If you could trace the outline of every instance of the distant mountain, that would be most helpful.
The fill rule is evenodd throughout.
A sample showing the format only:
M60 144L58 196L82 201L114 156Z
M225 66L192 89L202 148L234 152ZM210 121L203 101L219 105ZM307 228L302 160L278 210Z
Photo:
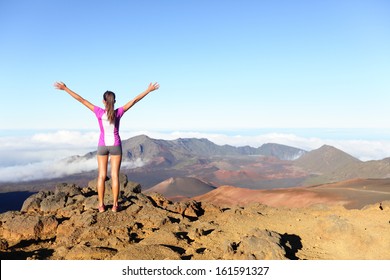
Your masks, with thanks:
M189 198L207 193L215 189L215 187L210 184L196 178L186 177L180 178L170 178L164 181L145 191L145 193L150 193L155 192L159 193L163 195L169 199L176 200L181 200L181 198Z
M324 145L318 149L308 152L296 160L295 159L295 163L300 166L311 172L328 173L333 173L338 171L346 166L355 165L361 163L361 161L346 153L334 147L328 145Z
M169 146L169 142L162 140L152 139L145 135L141 135L122 141L123 156L124 160L135 160L140 159L147 162L151 163L160 164L171 165L177 161L177 156L173 150Z
M134 160L138 158L157 164L173 165L182 160L186 160L196 158L205 158L219 156L240 156L255 155L272 156L282 160L290 160L295 159L306 153L304 150L283 145L275 144L265 144L259 148L255 148L248 146L240 147L236 147L228 145L217 145L207 139L187 138L181 138L174 140L166 140L152 139L145 135L140 135L123 141L123 146L124 158L128 160Z
M284 145L272 143L268 143L261 145L257 150L258 153L265 156L272 156L278 158L282 160L295 160L307 153L307 152L301 149L296 148Z
M304 185L319 184L341 181L356 178L386 178L390 177L390 159L386 159L374 161L363 162L352 156L334 147L328 145L324 145L318 149L308 152L298 159L294 161L294 165L305 170L310 174L309 178L305 181Z

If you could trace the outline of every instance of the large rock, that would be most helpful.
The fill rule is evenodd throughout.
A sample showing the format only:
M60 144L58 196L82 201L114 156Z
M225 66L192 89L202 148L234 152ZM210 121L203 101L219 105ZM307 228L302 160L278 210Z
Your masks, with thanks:
M270 231L266 230L255 230L248 235L240 237L240 239L235 241L225 241L225 253L223 257L225 259L258 260L267 259L265 260L280 259L286 259L286 252L281 244L281 235L275 232Z
M205 202L192 201L175 203L156 193L146 195L142 193L139 184L126 181L127 177L121 175L121 211L114 213L109 209L102 213L98 213L96 187L92 180L88 187L81 188L76 185L64 183L56 186L54 191L40 192L28 198L25 202L21 211L8 212L0 214L0 255L1 259L141 259L188 259L197 260L220 259L232 260L261 259L390 259L390 253L390 207L388 201L373 205L361 210L347 210L342 207L315 207L294 209L269 207L261 204L254 204L243 207L238 206L221 208Z
M127 176L124 174L120 173L119 179L120 189L120 199L125 200L130 197L135 193L141 193L141 185L138 183L133 182L129 181L128 180ZM112 201L112 182L110 178L107 178L107 180L105 183L105 197L108 201ZM97 179L96 179L89 181L88 186L91 189L97 191Z
M0 216L0 234L1 238L5 240L11 246L25 241L44 240L55 238L58 225L59 224L55 217L51 215L47 216L43 216L27 214L22 214L19 212L6 212Z

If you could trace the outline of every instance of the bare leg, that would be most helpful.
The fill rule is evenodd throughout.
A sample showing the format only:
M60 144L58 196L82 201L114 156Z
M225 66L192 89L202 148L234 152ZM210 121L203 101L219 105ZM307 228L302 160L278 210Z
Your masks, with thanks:
M98 172L97 189L98 193L99 207L103 206L104 204L105 184L105 183L107 176L107 175L108 155L99 155L97 156L98 164Z
M110 156L111 170L111 180L113 196L113 204L114 208L113 209L118 206L119 188L120 188L119 183L119 174L121 163L122 156L120 155L112 155Z

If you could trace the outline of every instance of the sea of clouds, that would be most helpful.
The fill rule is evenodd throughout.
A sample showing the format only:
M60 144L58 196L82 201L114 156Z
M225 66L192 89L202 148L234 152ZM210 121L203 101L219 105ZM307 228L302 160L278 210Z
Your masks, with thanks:
M81 157L90 152L96 151L97 144L97 140L100 135L96 132L85 132L61 130L61 131L37 133L31 135L15 136L0 136L0 182L22 182L43 179L59 178L64 176L97 170L97 161L95 157L89 158ZM121 167L128 168L141 167L144 163L140 160L136 160L132 162L123 162Z
M73 174L96 170L98 165L95 157L87 159L74 156L82 156L89 152L96 150L98 136L98 132L63 130L17 135L10 133L0 136L0 182L16 182L57 178ZM121 135L123 140L137 135L144 134L152 138L170 140L181 138L206 138L219 145L246 146L258 147L265 143L277 143L295 147L310 151L318 148L325 144L333 146L363 161L383 159L390 156L390 136L372 136L376 133L370 133L369 137L363 133L354 133L337 137L338 132L326 133L307 130L298 132L284 131L274 132L270 131L234 133L184 132L123 131ZM128 168L140 167L144 164L140 159L133 162L123 162L123 167Z

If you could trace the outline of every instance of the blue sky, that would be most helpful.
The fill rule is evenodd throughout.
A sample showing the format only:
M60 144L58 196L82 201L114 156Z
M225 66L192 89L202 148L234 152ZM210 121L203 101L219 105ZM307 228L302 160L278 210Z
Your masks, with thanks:
M110 90L117 92L117 105L125 103L143 90L150 81L158 81L162 87L135 106L122 121L122 129L177 130L201 131L270 128L390 128L389 92L390 88L390 2L385 0L349 1L172 1L77 1L73 0L55 1L40 1L0 0L0 88L2 103L0 129L97 129L96 117L64 93L53 89L52 82L60 80L94 104L100 105L103 91Z
M176 0L147 1L0 0L0 87L1 101L0 120L0 181L17 181L53 177L96 169L96 160L69 165L65 158L95 150L98 137L97 121L92 113L65 93L54 89L52 84L60 80L94 104L100 105L103 92L109 89L117 93L117 105L124 104L146 88L149 82L156 81L162 86L128 111L121 122L121 135L123 139L143 133L155 138L174 139L181 137L207 138L218 144L259 146L269 142L284 144L308 150L316 149L325 144L332 145L362 160L382 159L390 156L390 16L390 2L386 0L303 1L285 0L230 1Z

